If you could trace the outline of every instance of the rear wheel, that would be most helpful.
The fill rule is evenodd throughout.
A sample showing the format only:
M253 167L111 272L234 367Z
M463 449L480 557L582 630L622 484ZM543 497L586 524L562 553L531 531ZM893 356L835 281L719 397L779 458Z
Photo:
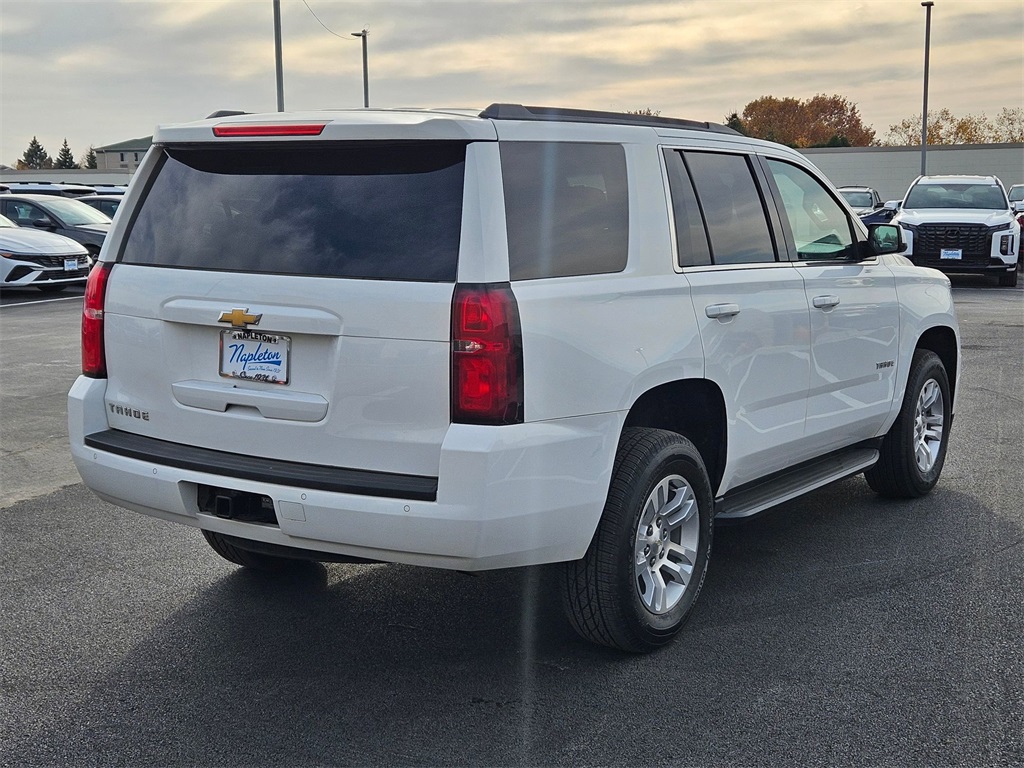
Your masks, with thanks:
M253 552L237 546L232 542L232 538L215 532L202 530L202 534L212 549L223 558L237 565L262 571L282 571L303 565L305 561Z
M882 443L879 462L864 473L870 487L882 496L898 498L913 498L925 495L935 486L943 467L951 424L951 400L947 374L942 362L934 352L919 349L914 354L900 413Z
M632 652L649 652L670 642L687 620L703 583L711 548L713 502L709 479L701 455L690 441L676 433L651 429L626 429L620 441L607 501L597 530L584 559L564 564L564 605L571 624L581 636L593 642Z

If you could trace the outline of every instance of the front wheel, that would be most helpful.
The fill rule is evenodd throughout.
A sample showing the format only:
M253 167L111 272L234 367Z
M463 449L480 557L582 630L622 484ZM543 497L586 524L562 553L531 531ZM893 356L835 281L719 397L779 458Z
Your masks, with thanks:
M670 431L632 428L624 431L618 447L609 493L599 526L584 559L564 564L564 605L571 624L581 636L593 642L632 652L649 652L670 642L687 620L703 584L711 548L713 499L707 472L700 454L690 440Z
M1018 283L1018 273L1016 269L1000 275L999 280L999 285L1002 287L1016 287Z
M897 498L915 498L927 494L937 482L944 464L952 418L950 390L946 370L941 360L933 351L919 349L914 354L900 413L882 442L879 461L864 473L870 487L882 496Z

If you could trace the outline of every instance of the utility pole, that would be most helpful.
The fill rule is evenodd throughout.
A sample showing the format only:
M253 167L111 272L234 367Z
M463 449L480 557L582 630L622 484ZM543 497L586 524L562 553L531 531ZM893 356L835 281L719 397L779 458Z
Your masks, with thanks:
M931 9L934 4L933 0L927 0L920 5L926 8L926 26L924 60L923 97L922 126L921 155L921 167L920 172L922 176L926 174L927 131L928 113L929 56L930 48Z
M276 79L277 95L277 111L284 112L283 69L280 0L273 0L275 47Z
M367 44L368 29L364 28L360 32L350 33L354 37L361 38L362 44L362 62L363 84L363 104L364 108L369 108L368 73Z

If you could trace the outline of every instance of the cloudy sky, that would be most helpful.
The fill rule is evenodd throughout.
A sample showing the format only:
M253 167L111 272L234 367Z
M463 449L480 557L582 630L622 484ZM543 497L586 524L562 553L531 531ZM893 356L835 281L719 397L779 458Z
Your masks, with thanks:
M361 49L349 32L369 29L370 106L484 106L495 101L614 110L650 108L669 116L718 121L760 96L808 98L818 93L841 94L859 106L862 118L882 138L890 125L921 111L925 11L918 0L522 0L340 2L336 0L281 0L285 106L287 110L362 106ZM223 108L263 111L276 110L272 0L0 0L0 162L13 165L35 135L53 157L66 138L77 159L88 149L151 134L155 125L196 119ZM1002 107L1024 107L1024 2L1020 0L935 0L932 24L929 106L994 117Z

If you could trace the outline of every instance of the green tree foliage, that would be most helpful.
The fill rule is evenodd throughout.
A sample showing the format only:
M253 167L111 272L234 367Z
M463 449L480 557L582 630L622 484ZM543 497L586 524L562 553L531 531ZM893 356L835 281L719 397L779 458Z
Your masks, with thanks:
M73 155L65 138L53 167L59 169L76 169L79 167L75 160Z
M1018 107L1010 108L1004 107L994 119L990 119L983 113L979 115L967 114L959 117L947 108L928 112L927 141L929 145L944 145L1017 142L1024 142L1024 108ZM917 114L890 126L882 144L890 146L919 146L921 142L921 114Z
M799 148L826 146L867 146L875 141L875 131L863 123L857 105L839 95L819 94L805 101L790 97L763 96L748 103L740 115L733 114L727 117L727 124L753 137L772 141Z
M79 167L87 169L97 169L97 157L94 148L90 146L89 150L85 153L79 163Z
M734 112L724 118L724 124L728 127L744 135L748 135L744 124L738 113Z
M53 167L53 161L39 142L34 135L21 159L17 164L18 170L30 170L49 169Z
M626 110L625 114L630 114L644 116L660 116L661 113L660 110L654 111L649 108L638 109L636 110Z

